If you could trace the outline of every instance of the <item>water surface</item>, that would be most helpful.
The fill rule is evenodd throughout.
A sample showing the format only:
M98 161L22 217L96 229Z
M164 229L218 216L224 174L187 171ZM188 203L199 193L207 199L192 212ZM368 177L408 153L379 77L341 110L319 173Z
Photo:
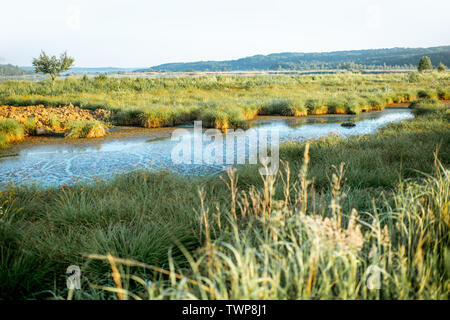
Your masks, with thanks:
M145 133L138 136L128 136L117 138L95 139L83 144L77 143L64 143L59 139L54 139L55 143L26 146L20 150L17 156L0 159L0 188L9 183L19 184L28 183L36 183L44 186L69 184L79 181L90 181L96 178L109 178L115 174L127 172L137 169L166 169L189 175L213 174L224 169L226 165L218 164L211 164L211 159L205 154L200 163L184 164L174 164L171 157L172 149L180 142L171 140L171 132L175 129L166 129L165 134L161 135L160 131L148 129ZM303 141L333 134L343 136L372 134L388 123L401 121L414 117L408 108L388 108L381 112L365 113L356 116L340 115L333 115L299 118L269 117L260 117L250 122L254 131L277 130L280 138L280 143L287 141ZM184 132L185 138L192 141L192 151L195 147L194 140L199 138L192 127L186 127ZM341 127L341 123L354 120L357 126L350 128ZM235 152L249 147L248 142L243 145L235 145ZM200 147L204 149L212 142L204 140ZM212 143L226 144L222 141L217 141Z

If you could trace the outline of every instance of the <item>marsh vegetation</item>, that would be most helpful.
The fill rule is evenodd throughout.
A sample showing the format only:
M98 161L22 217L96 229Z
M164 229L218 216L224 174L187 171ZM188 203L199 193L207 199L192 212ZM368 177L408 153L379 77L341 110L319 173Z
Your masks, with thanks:
M0 280L2 284L1 298L114 299L325 299L449 299L449 217L448 213L450 145L449 108L435 101L423 101L413 104L416 118L387 126L376 134L346 138L331 136L305 143L293 142L282 145L279 154L284 163L276 176L258 176L256 167L245 165L218 177L185 177L165 171L138 171L106 181L45 189L34 186L11 187L1 192L0 239ZM74 264L82 267L82 290L66 290L66 267ZM367 281L380 285L378 290L370 290Z
M47 81L35 82L26 82L8 81L0 83L0 104L15 106L43 105L48 106L62 106L70 104L91 110L104 109L111 111L110 123L118 125L135 125L152 128L190 123L194 120L203 120L205 126L225 129L245 126L245 121L253 119L256 115L271 115L298 116L332 114L352 114L383 109L387 104L409 102L424 95L430 98L448 99L449 78L447 73L433 72L411 76L406 74L388 75L354 75L294 76L253 76L249 77L227 76L213 76L170 78L115 78L100 76L94 78L70 79L56 81L53 88Z

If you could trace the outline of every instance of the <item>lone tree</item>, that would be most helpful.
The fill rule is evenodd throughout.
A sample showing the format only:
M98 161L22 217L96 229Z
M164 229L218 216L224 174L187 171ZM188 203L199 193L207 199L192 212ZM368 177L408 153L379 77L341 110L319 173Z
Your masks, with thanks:
M446 70L446 66L441 62L438 66L437 69L439 72L444 72Z
M59 59L55 56L48 56L43 50L38 58L34 58L32 62L36 73L42 73L49 74L51 78L52 82L52 86L53 88L56 77L62 72L69 70L73 64L75 60L71 57L67 55L67 52L62 53Z
M433 69L431 61L429 57L427 56L422 56L418 64L418 71L421 72L425 71L426 70L431 70Z

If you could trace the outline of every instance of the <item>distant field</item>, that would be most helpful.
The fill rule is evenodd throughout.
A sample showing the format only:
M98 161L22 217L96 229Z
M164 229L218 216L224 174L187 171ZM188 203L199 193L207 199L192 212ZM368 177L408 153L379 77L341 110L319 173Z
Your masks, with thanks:
M280 75L257 75L249 74L245 77L234 75L206 75L159 78L129 77L118 78L101 75L90 78L68 78L59 80L53 89L48 81L8 81L0 82L0 104L17 106L38 105L57 106L71 103L82 108L95 109L107 109L112 111L110 122L114 124L150 127L170 126L187 123L197 119L203 120L204 126L224 129L245 126L245 120L253 119L257 115L272 115L299 116L338 113L357 114L364 111L381 110L388 104L406 102L410 101L418 97L447 99L449 95L450 81L449 73L440 73L435 72L423 74L413 73L365 75L355 74L305 75L290 74Z
M234 76L279 75L312 75L335 74L381 74L398 73L413 72L417 68L405 69L407 68L391 69L366 69L354 72L340 69L319 69L297 70L277 70L255 71L181 71L177 72L165 71L144 71L137 69L129 68L121 70L118 68L75 68L60 75L60 79L65 79L82 78L86 73L89 79L103 73L113 78L123 77L166 78L169 77L190 77L213 76L221 75L228 76ZM49 78L49 75L40 74L6 75L0 75L0 81L17 80L41 81ZM31 67L26 67L26 71L32 70Z

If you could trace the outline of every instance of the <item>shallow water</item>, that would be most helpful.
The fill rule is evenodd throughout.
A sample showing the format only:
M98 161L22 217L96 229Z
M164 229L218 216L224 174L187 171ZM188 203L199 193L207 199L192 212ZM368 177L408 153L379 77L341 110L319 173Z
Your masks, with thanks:
M186 127L181 133L182 145L177 141L172 141L169 133L162 137L149 130L147 134L143 136L118 138L102 140L93 140L86 144L64 143L57 139L52 144L34 145L25 147L14 157L0 159L0 188L9 183L20 184L36 183L43 186L70 184L79 181L90 181L96 178L109 178L115 174L127 172L137 169L157 169L164 168L181 173L191 175L213 174L222 170L231 163L223 164L217 159L226 159L227 155L232 157L236 162L238 152L244 152L247 163L253 144L248 139L243 143L234 142L231 149L226 148L226 139L230 137L230 133L215 141L201 141L202 137L211 137L211 131L203 134L192 127ZM413 117L411 111L405 108L399 109L391 108L380 112L366 113L356 116L345 115L308 117L304 118L261 117L252 121L250 130L257 133L258 143L263 141L261 133L269 130L268 141L273 145L291 140L302 141L334 134L344 136L371 134L388 123L402 121ZM188 148L192 151L188 163L175 164L170 154L175 146L183 146ZM223 153L222 157L214 158L215 154L206 152L213 146L221 146ZM357 126L350 128L341 127L341 123L354 120ZM273 130L279 134L279 140L274 139ZM218 163L212 163L215 159Z

